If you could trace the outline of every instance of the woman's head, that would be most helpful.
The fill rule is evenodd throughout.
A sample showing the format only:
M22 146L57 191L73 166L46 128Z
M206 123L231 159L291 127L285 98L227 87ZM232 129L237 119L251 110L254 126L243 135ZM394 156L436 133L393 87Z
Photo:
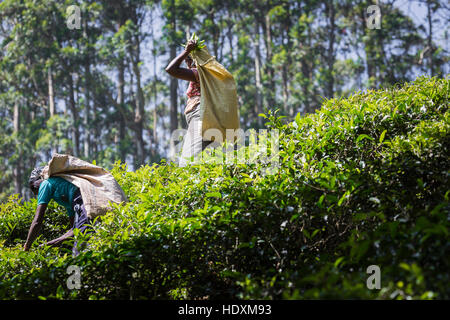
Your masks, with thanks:
M36 196L38 192L40 184L43 180L42 181L41 173L43 168L41 167L37 167L31 172L29 180L29 186L32 191Z
M195 63L189 54L185 59L186 65L187 63L188 68L195 68Z

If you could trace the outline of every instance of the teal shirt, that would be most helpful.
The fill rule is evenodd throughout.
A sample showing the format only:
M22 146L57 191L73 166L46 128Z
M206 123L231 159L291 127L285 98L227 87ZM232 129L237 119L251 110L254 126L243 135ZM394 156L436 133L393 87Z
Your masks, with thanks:
M73 198L74 194L78 189L76 186L64 179L59 177L51 177L43 181L40 185L38 195L38 205L43 204L48 204L53 198L57 203L66 208L68 216L71 217L75 215L72 205Z

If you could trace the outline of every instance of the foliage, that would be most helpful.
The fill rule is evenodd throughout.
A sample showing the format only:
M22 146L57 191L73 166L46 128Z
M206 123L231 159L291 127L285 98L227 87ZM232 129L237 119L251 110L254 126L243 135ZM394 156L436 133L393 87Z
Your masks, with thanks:
M267 164L258 161L248 164L203 164L182 168L169 164L144 166L134 172L128 171L126 164L116 163L112 172L128 196L129 202L112 210L95 226L96 232L78 257L72 257L67 248L57 249L34 245L30 253L21 252L21 243L26 237L26 226L31 220L35 202L20 203L14 197L0 207L2 248L0 252L0 297L4 299L211 299L228 298L251 299L340 299L344 298L383 299L449 299L449 212L450 126L448 104L449 80L420 78L413 83L382 90L356 93L347 99L327 100L317 112L306 116L296 115L295 121L284 123L283 118L272 112L265 116L267 128L279 130L279 169L273 174L264 174ZM71 265L81 266L83 286L78 290L66 289L67 269ZM381 290L368 290L366 268L377 264L381 269ZM55 210L45 223L59 230L63 213Z
M4 203L13 192L27 201L31 195L24 186L33 167L48 160L54 152L65 153L111 168L117 160L128 163L133 170L172 155L171 134L177 129L187 127L183 107L186 102L185 90L189 83L172 78L164 69L182 50L179 44L184 43L190 34L198 34L210 53L233 74L237 85L241 128L263 128L263 120L257 115L276 108L291 121L298 112L309 113L320 107L322 99L349 95L352 91L389 86L398 82L411 81L419 75L443 76L448 74L449 63L446 33L448 6L444 0L396 1L377 2L382 14L381 29L369 29L367 8L374 4L373 0L348 1L242 0L233 1L213 0L38 0L2 0L0 6L0 200Z
M196 44L194 49L195 51L199 51L204 48L206 47L205 42L205 40L199 40L198 36L194 32L189 40L191 40L195 41ZM186 47L187 43L186 41L186 43L181 45L184 49Z
M30 226L34 216L35 209L37 205L36 199L33 199L27 202L22 202L17 195L12 195L6 203L0 204L0 238L2 243L7 246L13 246L23 242L27 235ZM61 235L65 229L69 226L68 219L65 212L65 209L59 206L55 202L51 202L47 208L42 232L41 239L49 241Z

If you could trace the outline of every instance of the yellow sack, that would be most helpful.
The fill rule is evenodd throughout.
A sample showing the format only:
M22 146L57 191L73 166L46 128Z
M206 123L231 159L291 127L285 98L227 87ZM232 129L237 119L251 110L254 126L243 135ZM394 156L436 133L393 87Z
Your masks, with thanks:
M127 201L125 193L112 175L104 169L90 163L69 155L55 153L47 166L44 167L41 173L42 179L47 179L51 176L55 176L63 178L72 183L79 188L88 217L92 219L96 217L104 214L111 209L108 202L119 203Z
M210 55L206 48L199 50L195 50L190 52L197 67L200 83L201 96L200 107L200 115L202 123L202 135L204 139L217 141L218 140L226 141L226 129L239 129L239 123L238 102L236 84L232 74L223 67L220 63L216 61L215 57ZM222 134L222 139L211 139L207 133L205 138L205 132L209 129L218 129Z

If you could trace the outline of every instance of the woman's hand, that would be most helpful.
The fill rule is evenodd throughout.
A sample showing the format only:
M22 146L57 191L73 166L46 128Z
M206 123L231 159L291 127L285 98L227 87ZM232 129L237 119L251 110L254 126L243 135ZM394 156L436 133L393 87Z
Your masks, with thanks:
M197 41L193 40L189 40L185 48L185 51L190 52L195 49L196 45L197 45Z
M185 51L172 60L166 68L165 71L170 74L170 75L179 79L190 81L192 82L197 81L195 76L192 70L180 67L181 63L185 60L189 53L196 48L197 42L193 40L189 40L185 47Z

